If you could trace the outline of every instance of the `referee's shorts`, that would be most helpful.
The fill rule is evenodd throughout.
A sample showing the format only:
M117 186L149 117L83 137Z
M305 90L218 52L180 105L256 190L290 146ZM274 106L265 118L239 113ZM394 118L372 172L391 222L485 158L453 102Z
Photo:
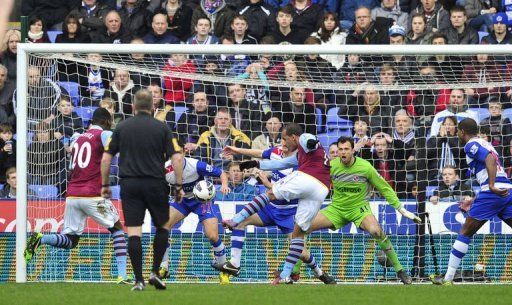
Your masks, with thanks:
M134 227L143 225L146 208L150 213L155 227L162 227L169 219L169 206L168 201L169 187L167 183L164 179L146 178L122 178L120 181L120 192L125 223L125 226Z

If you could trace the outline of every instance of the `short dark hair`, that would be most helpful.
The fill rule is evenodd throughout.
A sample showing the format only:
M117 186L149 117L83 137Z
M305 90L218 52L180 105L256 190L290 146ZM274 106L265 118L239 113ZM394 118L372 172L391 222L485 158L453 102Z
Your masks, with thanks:
M109 122L112 118L112 116L109 111L105 108L100 108L102 107L98 108L93 112L92 120L91 118L91 123L97 125L97 124L101 124L105 122Z
M453 6L450 10L450 16L454 13L458 12L462 12L465 16L467 15L466 10L464 6L457 5Z
M5 176L8 180L9 178L9 176L14 173L16 173L16 167L10 167L6 170L5 175Z
M464 118L458 125L458 129L463 130L466 134L471 135L477 135L479 131L478 125L474 119L468 118Z
M152 95L150 91L146 89L141 89L136 92L135 97L134 106L136 110L151 111L153 106Z
M4 133L8 132L13 133L13 129L11 125L5 123L1 123L3 124L0 124L0 133Z
M233 25L236 18L237 19L242 20L246 22L247 25L249 23L248 18L244 15L237 15L235 16L234 17L231 22L231 25Z
M299 124L293 123L289 123L283 128L283 132L287 131L286 132L287 135L294 135L299 136L303 134L303 129Z
M208 20L208 21L210 25L211 28L212 24L211 19L206 16L202 16L200 17L196 20L195 26L197 26L197 25L199 21L199 20L204 19Z
M347 143L347 142L351 144L351 148L355 148L353 147L355 146L353 138L345 136L342 136L338 138L337 143L338 144L342 144Z
M286 5L278 9L278 13L282 13L287 14L293 16L293 9L292 5L288 4L289 5Z
M444 33L440 32L436 32L434 33L433 33L430 39L430 43L431 45L433 41L438 38L443 38L446 44L448 42L448 38L447 37Z

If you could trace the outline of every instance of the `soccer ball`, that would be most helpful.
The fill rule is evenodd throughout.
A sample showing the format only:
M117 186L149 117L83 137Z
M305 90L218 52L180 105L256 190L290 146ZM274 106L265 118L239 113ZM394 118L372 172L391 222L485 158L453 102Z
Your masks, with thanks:
M215 187L212 182L204 180L201 180L196 183L193 189L193 193L196 198L201 201L209 201L213 199L215 197L216 191Z

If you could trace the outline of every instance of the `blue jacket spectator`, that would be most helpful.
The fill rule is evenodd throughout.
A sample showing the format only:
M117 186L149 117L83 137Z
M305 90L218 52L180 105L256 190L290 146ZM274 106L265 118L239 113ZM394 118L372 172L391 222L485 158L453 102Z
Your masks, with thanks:
M335 12L337 12L341 1L337 0L312 0L312 3L314 3L322 5L326 11ZM277 8L282 7L289 4L290 2L294 2L294 0L265 0L265 2L271 5L277 9Z
M248 21L248 34L260 41L261 38L271 33L275 30L276 22L276 11L271 5L265 4L263 0L253 3L249 0L245 0L242 5L238 13L246 17Z
M179 44L181 41L168 30L169 25L167 20L167 16L162 13L158 13L153 16L151 26L152 30L143 37L144 43L149 44Z
M247 201L252 200L253 197L259 194L259 189L253 185L243 180L243 175L244 173L240 170L240 166L238 162L231 162L228 168L229 180L230 180L229 187L232 192L225 195L218 191L216 194L215 200L232 201Z

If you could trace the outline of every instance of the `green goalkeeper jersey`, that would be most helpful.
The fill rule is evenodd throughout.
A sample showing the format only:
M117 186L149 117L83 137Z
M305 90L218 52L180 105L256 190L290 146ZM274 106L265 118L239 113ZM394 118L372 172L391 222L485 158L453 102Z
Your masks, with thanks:
M369 162L356 156L355 161L351 166L345 166L338 157L330 162L330 176L333 186L332 205L336 205L341 210L349 211L356 208L360 208L368 203L373 189L375 188L381 195L385 197L389 204L397 210L400 206L400 202L395 192L391 187Z

